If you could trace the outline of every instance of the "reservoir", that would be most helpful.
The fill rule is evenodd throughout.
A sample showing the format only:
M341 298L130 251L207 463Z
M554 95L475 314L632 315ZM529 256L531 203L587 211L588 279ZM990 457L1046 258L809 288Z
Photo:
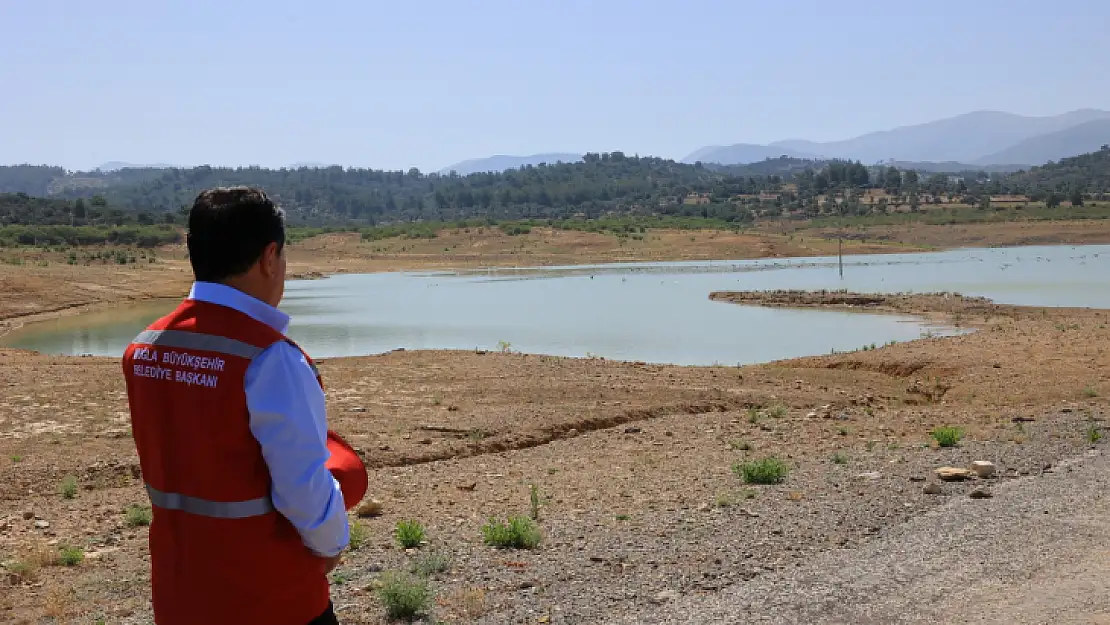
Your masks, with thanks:
M950 330L928 327L913 318L883 315L761 308L709 301L709 292L721 290L840 289L861 292L955 292L988 297L1000 303L1110 308L1110 246L1046 246L845 257L843 279L839 275L836 258L623 264L486 270L452 273L428 272L336 275L325 279L289 282L282 308L294 318L288 334L316 358L378 354L396 349L482 349L692 365L736 365L858 349L864 346L917 339L924 333L947 334ZM175 307L166 301L31 324L0 337L0 345L53 354L119 356L128 342L150 322Z

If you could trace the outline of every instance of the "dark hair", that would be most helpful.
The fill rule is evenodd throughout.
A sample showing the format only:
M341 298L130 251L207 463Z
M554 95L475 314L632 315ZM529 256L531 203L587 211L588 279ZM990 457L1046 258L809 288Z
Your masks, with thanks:
M281 250L285 242L285 215L262 190L254 187L239 186L208 189L198 195L189 214L187 244L190 260L196 280L218 282L246 272L261 256L267 245L276 242Z

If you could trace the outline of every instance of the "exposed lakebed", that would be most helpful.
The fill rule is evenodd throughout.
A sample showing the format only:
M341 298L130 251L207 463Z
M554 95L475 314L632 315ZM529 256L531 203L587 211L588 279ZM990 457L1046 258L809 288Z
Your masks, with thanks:
M988 297L999 303L1110 308L1110 246L1053 246L994 249L970 249L934 253L845 257L842 279L835 258L773 259L738 261L622 264L437 273L349 274L289 283L282 308L294 317L289 334L319 358L375 354L396 349L500 349L576 357L591 355L614 359L695 365L751 363L855 349L868 345L916 339L924 332L949 333L909 317L743 306L709 300L712 291L791 289L845 289L855 292L953 292ZM50 353L116 356L145 325L174 307L164 301L32 324L0 337L0 345Z

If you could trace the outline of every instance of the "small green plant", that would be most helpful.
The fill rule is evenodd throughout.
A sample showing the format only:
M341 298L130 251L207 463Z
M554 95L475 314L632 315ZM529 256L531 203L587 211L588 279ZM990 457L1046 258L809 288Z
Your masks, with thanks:
M3 568L11 578L12 583L30 581L38 571L38 568L29 562L21 560L4 564Z
M357 550L364 546L369 538L369 531L365 525L358 521L355 521L350 524L349 531L349 539L348 546L350 550Z
M469 431L468 436L471 440L476 442L483 440L489 436L488 432L481 428L474 428Z
M738 440L730 443L730 448L734 450L745 451L749 451L753 449L752 444L745 440Z
M60 547L60 556L59 560L62 565L67 566L75 566L81 563L84 558L84 552L83 548L64 545Z
M842 427L838 428L838 434L841 436L847 436L850 432L849 428L845 427Z
M130 504L125 511L125 517L127 525L131 527L148 526L152 523L152 511L150 507L134 504Z
M773 457L769 457L751 462L735 463L731 469L742 478L745 483L769 485L784 482L789 470L785 463Z
M747 419L749 423L753 424L757 424L761 419L761 415L759 409L755 407L750 407L747 412Z
M394 534L396 539L401 546L408 549L418 547L425 538L425 529L419 522L412 520L403 520L398 522Z
M61 496L65 499L72 499L76 497L78 490L78 484L75 476L70 475L65 477L62 481L60 488Z
M781 418L786 416L788 412L786 406L780 403L773 406L768 410L768 415L773 418Z
M530 549L537 547L541 540L541 535L538 527L532 519L521 516L509 517L507 524L492 518L481 529L484 541L488 545L503 548Z
M498 342L498 349L503 353L511 353L511 343L503 340Z
M531 518L537 522L539 519L539 515L540 499L538 489L535 484L530 484L530 504Z
M449 570L451 565L451 560L449 556L440 552L434 551L422 554L415 559L411 566L411 572L422 577L430 577L436 574L443 573Z
M19 455L14 455L10 456L10 458L13 463L18 463L22 461L23 457Z
M934 439L940 447L952 447L958 444L962 438L963 434L962 429L956 427L947 426L934 429L931 434Z
M1090 425L1087 430L1086 436L1088 443L1094 444L1100 441L1103 436L1100 429L1095 425Z
M1093 398L1098 397L1099 393L1093 386L1089 385L1083 390L1083 395L1088 398Z
M338 585L342 585L348 582L352 577L352 573L348 571L333 571L330 577L333 584Z
M442 396L439 392L433 393L432 401L433 405L438 406L442 404L443 400Z
M426 611L431 597L427 580L392 571L383 574L380 579L380 584L377 590L377 596L385 608L387 616L390 620L412 619Z
M627 521L631 519L631 516L626 514L619 514L615 516L615 519L619 521Z
M849 461L849 457L845 454L841 452L836 452L831 458L833 463L839 465L846 465Z

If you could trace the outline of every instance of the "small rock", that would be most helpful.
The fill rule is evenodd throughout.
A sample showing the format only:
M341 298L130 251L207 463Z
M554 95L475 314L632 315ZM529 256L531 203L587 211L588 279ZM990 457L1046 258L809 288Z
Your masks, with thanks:
M923 493L929 495L937 495L942 494L943 491L941 485L937 483L931 483L926 485L923 489Z
M808 413L807 412L806 418L813 419L818 417L818 413L816 411L812 411Z
M702 504L698 506L697 510L700 511L704 512L709 510L711 506L707 503L702 503Z
M973 499L983 499L992 497L992 494L990 490L984 487L979 487L974 489L970 492L969 497Z
M363 413L367 412L367 409L363 407L359 407L355 406L357 407L352 407L348 409L349 412L356 413Z
M860 473L857 477L862 479L873 480L877 480L882 477L881 473L876 471L871 472Z
M670 437L674 436L674 433L671 431L665 431L664 434L665 436Z
M476 481L472 481L468 483L457 485L458 490L468 491L472 491L476 489L477 483Z
M914 475L909 478L909 481L914 482L922 482L926 481L926 477L918 475Z
M23 519L25 520L29 520L33 519L35 515L33 511L31 510L27 510L23 512Z
M50 527L50 523L44 520L39 520L34 522L34 527L37 529L46 529Z
M578 435L579 431L574 428L572 428L566 432L566 436L569 437L573 437Z
M360 505L357 511L357 515L364 518L369 517L375 517L381 515L383 506L382 502L374 499L372 499Z
M994 475L996 468L992 462L986 461L973 461L971 464L971 469L981 478L988 478Z
M676 590L664 590L656 594L653 599L654 602L659 604L678 599L680 595Z
M635 426L632 426L625 428L624 433L627 434L631 434L642 433L642 428Z
M963 468L953 467L942 467L935 470L936 474L941 480L948 481L959 481L969 479L973 474L971 470Z
M433 443L432 439L428 438L423 438L418 441L418 443L424 445L429 445Z

